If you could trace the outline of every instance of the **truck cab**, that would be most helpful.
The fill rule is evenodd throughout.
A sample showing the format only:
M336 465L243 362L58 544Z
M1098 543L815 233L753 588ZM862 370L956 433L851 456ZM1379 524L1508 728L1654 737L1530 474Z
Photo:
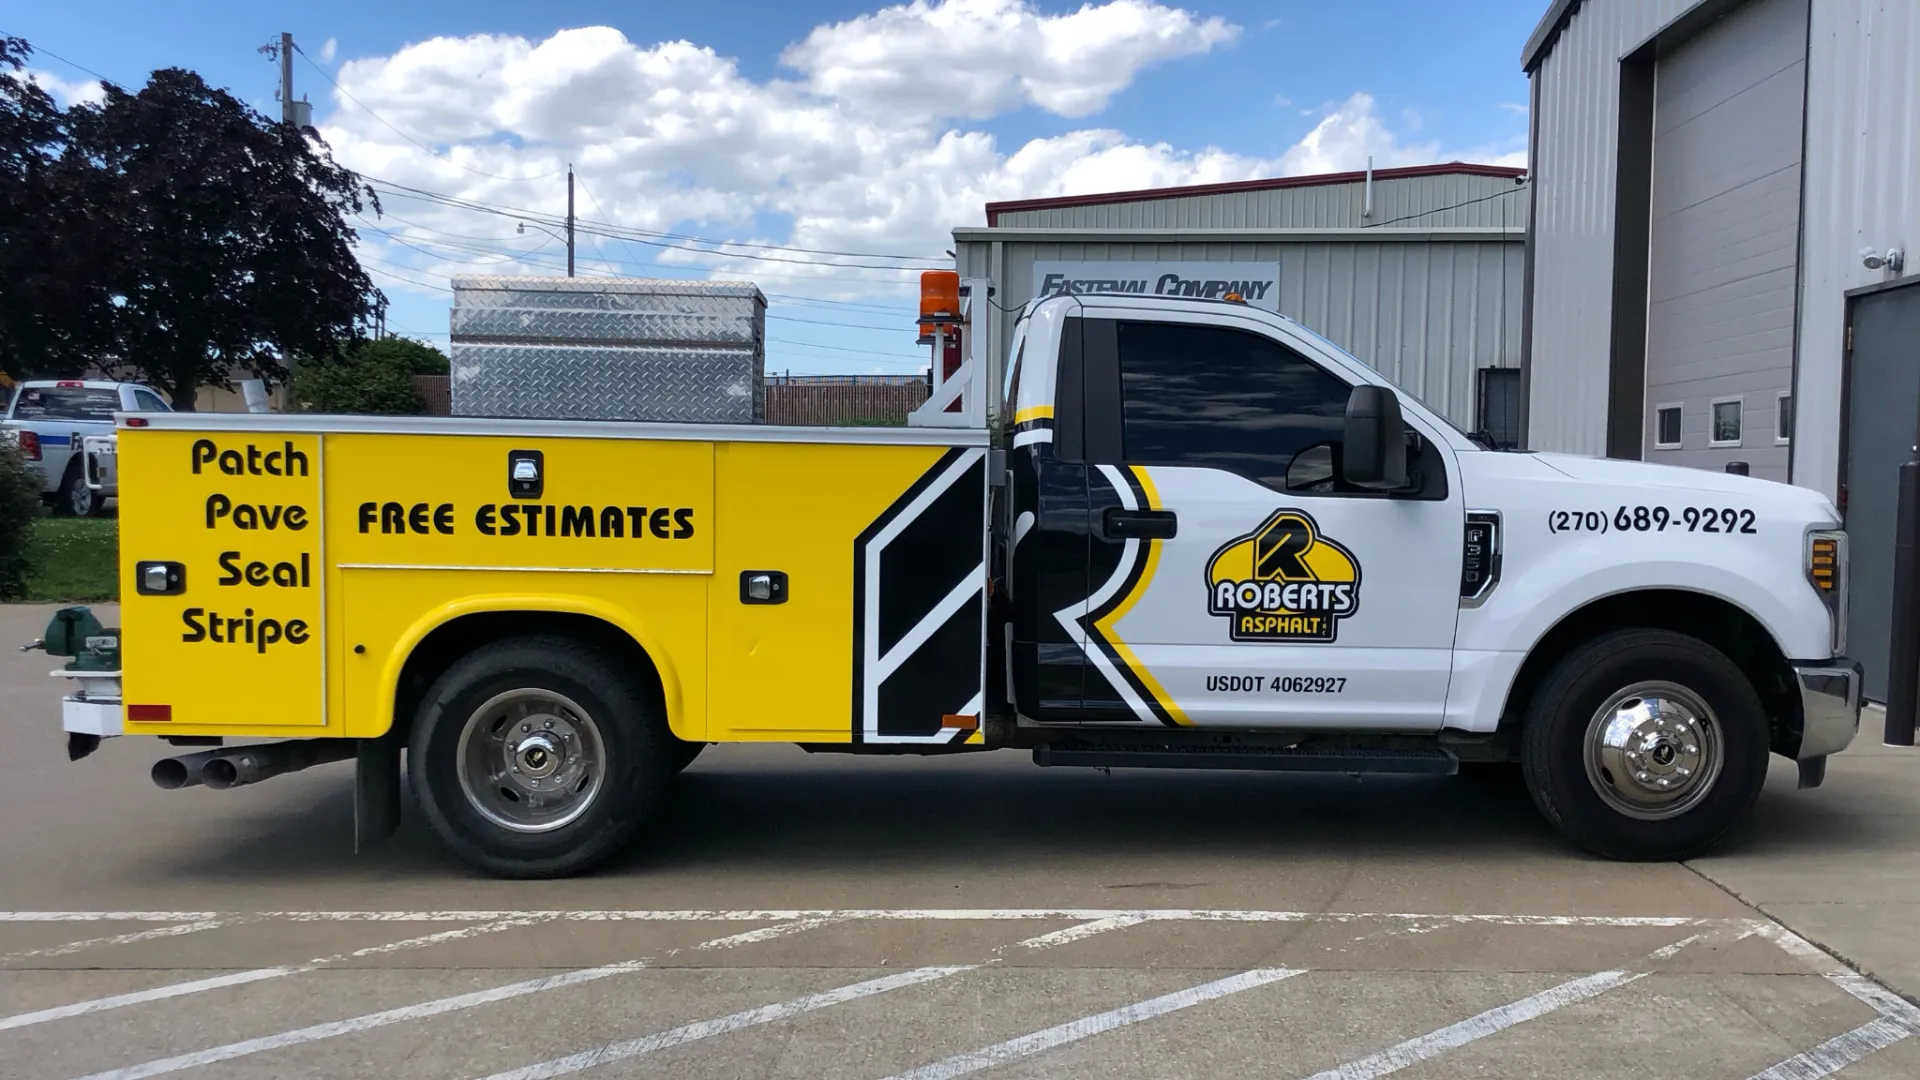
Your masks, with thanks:
M1017 724L1080 733L1038 755L1051 762L1453 772L1460 764L1520 765L1547 815L1582 844L1612 855L1672 857L1711 843L1753 800L1770 751L1798 760L1808 786L1858 728L1858 666L1844 658L1845 537L1833 505L1817 492L1751 478L1638 463L1494 450L1398 392L1363 364L1295 321L1238 303L1088 295L1035 304L1017 330L1003 392L1009 489L1000 513L1000 617Z

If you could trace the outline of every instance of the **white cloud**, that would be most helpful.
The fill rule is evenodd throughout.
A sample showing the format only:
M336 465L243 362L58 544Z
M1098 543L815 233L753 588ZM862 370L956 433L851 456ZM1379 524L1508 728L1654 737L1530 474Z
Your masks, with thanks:
M1161 61L1204 53L1235 39L1240 29L1217 17L1205 18L1149 0L1114 0L1064 15L1044 15L1026 0L917 0L841 23L818 27L783 54L781 62L803 74L807 88L859 112L908 117L961 116L980 120L1028 104L1065 116L1082 117L1096 112L1144 68Z
M321 63L331 63L337 55L338 43L336 38L328 37L321 47L318 58Z
M1503 111L1515 116L1524 117L1528 115L1531 110L1526 103L1501 102L1498 107Z
M49 94L64 108L80 103L96 104L104 100L105 95L101 84L94 80L66 80L41 70L28 69L24 74L27 80L38 85Z
M338 71L341 85L394 126L437 149L431 154L338 95L320 130L342 162L372 177L486 203L558 215L564 208L562 173L570 161L580 176L579 214L632 227L827 249L941 256L956 225L981 224L986 201L1361 169L1370 153L1379 167L1442 160L1437 140L1410 143L1383 124L1373 99L1363 92L1325 106L1314 129L1296 145L1273 157L1136 139L1103 124L1005 146L976 122L1029 107L1076 119L1097 112L1150 66L1219 49L1234 40L1238 28L1151 0L1095 0L1068 14L1047 15L1026 0L918 0L815 30L782 54L790 77L750 79L733 59L686 40L639 45L608 27L570 28L538 41L503 34L429 39L387 56L349 60ZM509 218L390 198L387 209L420 227L387 220L381 226L438 255L442 262L369 234L370 253L417 275L511 266L449 244L529 251L540 238L516 235ZM757 263L599 239L607 258L720 269L721 276L767 278L769 290L855 295L877 281L910 282L912 274L819 263ZM601 263L584 236L577 249L581 265L646 275L647 265Z

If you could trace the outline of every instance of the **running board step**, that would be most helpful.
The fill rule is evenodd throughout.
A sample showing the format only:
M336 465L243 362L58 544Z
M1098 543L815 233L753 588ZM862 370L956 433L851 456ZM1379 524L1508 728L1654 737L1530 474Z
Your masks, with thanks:
M1033 747L1033 761L1042 767L1065 766L1104 768L1161 768L1440 775L1456 774L1458 763L1454 755L1443 749L1378 749L1368 748L1151 745L1147 746L1044 744Z

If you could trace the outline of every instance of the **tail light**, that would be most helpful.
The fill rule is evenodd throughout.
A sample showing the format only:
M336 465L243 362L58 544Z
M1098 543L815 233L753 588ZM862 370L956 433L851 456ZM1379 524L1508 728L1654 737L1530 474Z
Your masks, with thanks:
M23 430L18 432L18 445L23 455L27 460L36 461L42 460L42 452L39 438L36 432Z
M1808 580L1828 608L1832 624L1832 647L1834 656L1844 653L1846 642L1847 599L1849 571L1846 533L1841 530L1809 532L1806 553L1806 572Z

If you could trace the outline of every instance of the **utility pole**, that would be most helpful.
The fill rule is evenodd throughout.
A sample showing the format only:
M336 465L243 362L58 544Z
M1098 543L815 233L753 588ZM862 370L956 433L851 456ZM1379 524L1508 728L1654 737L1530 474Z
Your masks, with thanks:
M282 121L290 124L296 122L293 88L293 35L289 32L282 32L280 36L279 56L281 80Z
M570 162L567 171L567 206L566 229L567 275L570 279L575 276L575 238L574 175Z

